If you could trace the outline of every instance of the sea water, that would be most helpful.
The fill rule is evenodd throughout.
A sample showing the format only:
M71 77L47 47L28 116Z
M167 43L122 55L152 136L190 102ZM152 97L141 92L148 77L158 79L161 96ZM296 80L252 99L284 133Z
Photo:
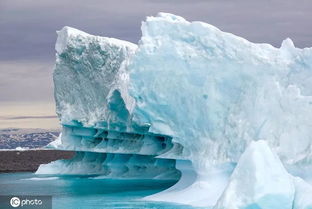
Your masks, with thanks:
M133 208L174 209L191 209L195 207L184 205L180 205L162 202L156 202L142 201L141 199L146 196L150 195L163 190L171 186L176 183L175 181L157 180L117 180L101 178L100 176L64 176L38 175L31 173L5 173L0 175L0 195L47 195L52 196L52 201L53 209L74 209L117 208Z

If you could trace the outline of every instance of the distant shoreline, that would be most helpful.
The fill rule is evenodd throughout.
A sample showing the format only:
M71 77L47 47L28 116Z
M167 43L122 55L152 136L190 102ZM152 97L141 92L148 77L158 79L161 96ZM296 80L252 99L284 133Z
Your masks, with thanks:
M75 152L71 151L52 150L44 149L32 149L30 150L0 150L0 173L24 172L35 172L40 164L45 164L56 160L63 159L69 159L74 156Z

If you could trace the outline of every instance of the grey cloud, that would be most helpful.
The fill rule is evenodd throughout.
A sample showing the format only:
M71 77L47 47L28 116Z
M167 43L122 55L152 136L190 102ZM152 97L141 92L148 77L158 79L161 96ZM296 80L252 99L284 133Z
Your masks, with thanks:
M45 1L24 0L22 5L18 0L4 0L0 9L0 39L5 41L0 41L0 59L4 60L13 59L47 59L52 60L54 56L54 44L56 37L55 31L67 25L81 29L93 34L114 37L136 42L140 39L140 23L148 15L154 15L161 11L174 13L190 20L201 20L215 25L223 30L234 33L256 42L267 42L277 46L287 37L291 37L299 47L312 46L312 40L304 37L311 36L312 18L312 2L305 0L296 1L286 0L264 0L260 1L250 0L198 0L194 1L182 0L136 0L128 1L124 0L104 1L98 0L86 2L81 0Z
M15 102L22 101L35 102L42 101L53 102L53 84L52 80L53 62L45 62L23 61L0 61L0 102L15 101Z
M297 1L289 0L194 0L112 0L108 1L96 0L87 2L82 0L67 0L59 1L49 0L45 1L29 0L1 0L0 5L0 101L46 101L53 102L53 95L52 72L55 52L54 45L56 38L56 31L66 25L77 28L92 34L122 39L137 43L141 36L140 26L147 16L155 15L159 12L170 12L181 16L191 21L203 21L214 25L225 31L233 33L254 42L266 42L279 47L283 39L290 37L294 41L296 46L303 47L312 46L312 0L301 0Z

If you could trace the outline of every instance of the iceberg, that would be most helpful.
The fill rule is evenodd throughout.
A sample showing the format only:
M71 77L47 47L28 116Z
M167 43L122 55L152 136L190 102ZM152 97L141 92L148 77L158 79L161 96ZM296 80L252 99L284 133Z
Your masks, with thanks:
M198 206L221 208L231 206L238 208L269 208L269 203L272 208L309 208L310 187L308 183L311 179L312 147L312 137L310 133L312 126L312 48L297 49L289 38L283 41L280 49L267 44L256 44L229 33L224 32L211 25L199 21L190 22L181 17L166 13L160 13L155 17L148 17L142 24L142 36L138 45L117 39L94 36L70 27L65 27L59 31L56 46L56 62L54 76L56 110L62 126L62 133L57 140L50 144L50 148L77 151L77 156L70 160L63 160L40 166L37 173L44 174L97 174L112 178L139 178L175 179L180 181L174 186L158 194L145 198L150 200L171 201ZM251 184L246 185L244 178Z

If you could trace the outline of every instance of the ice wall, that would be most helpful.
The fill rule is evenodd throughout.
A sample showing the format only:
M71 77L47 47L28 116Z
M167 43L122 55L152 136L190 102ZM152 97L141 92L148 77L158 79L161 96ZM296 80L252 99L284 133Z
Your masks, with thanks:
M181 174L175 167L176 162L169 154L179 156L182 152L183 148L180 144L172 142L172 137L166 135L149 133L147 126L139 126L131 121L131 112L135 101L128 93L129 74L126 67L137 46L131 43L115 39L94 36L70 27L64 27L58 34L56 45L56 62L54 76L56 109L62 126L62 133L57 140L48 146L56 149L77 151L76 157L72 159L53 162L39 167L37 174L59 174L100 175L107 178L129 178L178 180ZM168 152L167 157L156 158L154 157Z
M286 39L278 49L268 44L255 44L229 33L223 32L211 25L201 22L189 22L180 17L169 14L160 13L157 17L149 17L142 25L142 36L137 50L128 67L130 75L130 94L136 99L136 105L133 112L133 120L142 124L150 124L150 132L173 136L173 142L177 142L190 151L184 154L195 163L195 167L199 170L205 170L213 164L228 162L237 162L241 154L252 140L265 139L278 154L284 163L288 164L301 163L310 163L312 154L312 136L310 132L312 125L312 82L312 48L299 49L295 47L290 39Z
M133 54L137 46L129 42L118 40L117 39L94 36L70 27L65 27L58 32L58 36L55 47L56 51L56 63L53 76L55 91L55 97L57 113L63 125L77 120L85 125L91 126L100 121L113 121L117 123L123 120L127 120L128 112L119 99L121 95L126 89L126 85L128 78L123 66L127 58ZM116 111L109 109L113 102L120 102L119 106L115 105ZM125 105L129 105L127 109L131 109L131 101L126 101Z

